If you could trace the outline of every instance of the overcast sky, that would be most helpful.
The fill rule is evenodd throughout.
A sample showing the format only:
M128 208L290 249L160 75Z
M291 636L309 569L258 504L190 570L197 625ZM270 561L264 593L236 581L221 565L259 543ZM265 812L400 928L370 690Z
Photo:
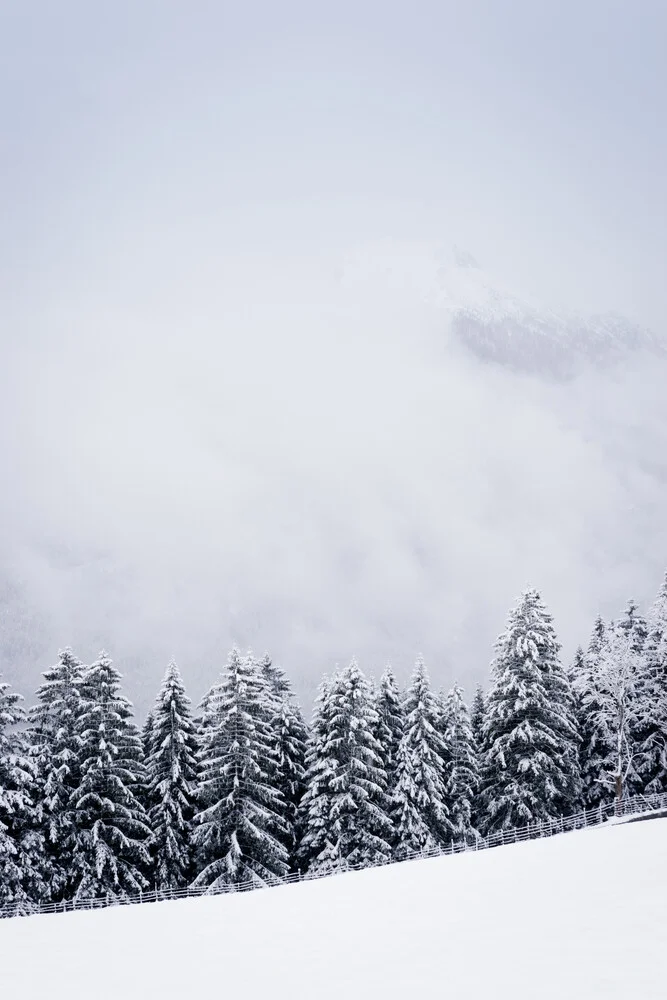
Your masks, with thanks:
M386 303L367 301L362 309L337 297L342 264L355 249L384 242L464 247L518 294L589 312L613 310L662 331L667 310L667 132L666 5L661 2L571 2L295 3L0 2L0 283L2 344L0 458L6 473L1 507L3 559L51 642L106 640L120 660L156 656L147 684L157 680L164 651L199 663L224 657L230 637L274 647L303 674L315 674L353 652L406 660L421 647L452 661L467 645L437 637L445 603L462 634L481 608L490 641L503 623L498 614L525 582L550 584L570 641L596 607L621 599L622 588L650 590L644 550L620 552L604 540L592 567L586 546L592 524L619 528L629 509L645 520L643 485L627 485L541 398L521 397L490 373L436 372L421 345L435 332L432 314L393 312ZM511 492L493 505L479 495L523 463L537 441L545 442L555 462L539 458L529 520L541 535L521 538L525 517ZM567 477L574 467L589 476L584 494Z
M594 307L617 308L652 323L663 322L666 295L662 273L667 237L664 38L667 32L667 9L662 2L583 2L349 3L325 4L118 2L112 4L4 2L0 10L4 278L24 306L28 289L32 300L82 299L81 277L95 278L112 302L156 294L175 273L204 282L228 254L260 255L263 267L282 255L308 260L380 235L452 240L468 247L491 269L532 292ZM136 263L144 265L140 291L132 277Z

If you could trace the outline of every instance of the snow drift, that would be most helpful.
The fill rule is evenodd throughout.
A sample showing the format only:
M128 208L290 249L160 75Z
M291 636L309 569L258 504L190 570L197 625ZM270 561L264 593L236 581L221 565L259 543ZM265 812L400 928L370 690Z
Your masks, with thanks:
M663 945L667 921L667 818L589 830L479 853L412 862L251 893L61 915L18 918L0 922L0 995L6 997L103 1000L211 996L302 1000L444 997L504 1000L575 1000L594 997L652 1000L664 997Z

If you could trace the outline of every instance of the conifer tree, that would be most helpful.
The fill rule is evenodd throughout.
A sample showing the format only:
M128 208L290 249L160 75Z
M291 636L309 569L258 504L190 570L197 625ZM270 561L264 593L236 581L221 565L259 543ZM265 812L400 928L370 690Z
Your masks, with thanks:
M307 728L300 710L294 699L290 684L282 668L273 663L267 652L258 664L265 686L266 720L272 736L272 745L268 760L271 767L271 782L281 794L286 808L282 817L286 829L285 844L290 854L290 867L295 870L297 846L301 836L298 826L299 805L305 790L305 760L307 736Z
M667 791L667 574L649 614L646 641L643 649L645 678L640 694L641 700L640 711L641 725L637 734L640 756L638 767L643 790L650 794L660 794Z
M470 715L470 721L477 761L478 780L477 791L473 804L472 824L474 829L479 832L483 827L483 821L480 798L482 757L483 733L486 705L484 693L481 685L477 685Z
M34 762L29 756L25 739L17 727L25 721L20 694L11 691L8 683L0 681L0 904L14 904L17 913L30 912L30 903L44 897L47 891L44 881L45 868L43 840L38 831L35 812L36 770Z
M292 871L298 870L297 850L301 835L299 824L300 804L305 791L307 730L302 714L298 706L291 697L283 697L271 719L273 742L272 752L275 756L274 784L281 796L285 807L282 817L285 829L284 842L289 854L289 864Z
M582 783L581 800L582 806L586 808L584 789L583 760L585 725L587 713L583 705L583 685L587 676L586 655L582 646L578 646L570 665L566 668L568 681L572 692L573 709L580 740L579 747L579 766Z
M650 778L647 772L648 766L643 748L650 745L654 727L653 682L645 651L649 630L645 617L640 613L638 603L631 598L617 626L632 636L632 651L635 658L636 674L634 688L630 739L633 747L634 759L626 780L626 792L630 795L642 794Z
M388 813L387 780L380 747L374 735L377 717L369 684L354 659L349 666L335 677L327 693L329 727L324 739L322 754L325 766L328 813L324 818L324 848L310 864L310 870L320 871L372 866L389 860L391 854L390 843L392 828Z
M136 797L148 818L152 805L150 794L150 787L149 762L152 756L153 750L152 742L153 738L154 711L151 707L148 712L140 733L141 745L141 759L143 766L143 778L134 789ZM146 872L154 883L154 873L151 866Z
M283 699L292 697L292 693L290 684L284 672L281 667L273 663L272 659L267 651L259 662L259 668L271 697L276 699L280 703Z
M517 605L510 613L506 629L497 642L484 726L483 744L481 805L485 832L509 828L559 815L570 810L580 797L580 778L577 765L578 738L572 694L558 657L560 648L551 618L536 590L530 589L523 593Z
M200 753L200 809L195 818L194 842L196 846L199 872L194 885L212 887L244 883L265 884L286 874L288 867L288 852L284 842L288 832L283 818L286 808L281 792L270 783L275 767L273 735L267 721L266 685L256 662L250 653L243 658L235 648L231 653L222 680L209 692L202 730L202 747Z
M443 737L447 752L445 767L445 801L452 826L452 839L456 840L473 841L479 836L474 825L474 814L476 797L479 790L479 766L478 755L467 706L464 700L462 689L456 683L444 700L443 725Z
M408 856L412 853L440 848L450 840L454 830L446 803L445 774L449 752L441 734L441 711L436 698L431 689L428 675L423 659L419 656L405 700L405 729L398 749L396 796L396 841L395 856L400 859Z
M567 669L568 679L575 689L585 669L585 653L582 646L578 646L576 650L572 661L570 665ZM578 714L579 712L579 696L576 690L574 699ZM579 713L577 716L579 720Z
M103 895L118 899L145 887L148 883L141 872L151 863L146 844L150 834L147 817L136 794L145 778L142 756L141 736L132 720L132 705L120 692L121 676L105 652L84 673L83 688L86 704L79 723L79 738L81 742L81 778L71 798L78 833L74 861L77 899Z
M598 615L594 624L593 631L589 643L587 653L593 657L599 657L603 647L606 630L606 626L602 617Z
M380 680L379 689L376 695L375 702L378 719L375 735L380 747L384 766L387 776L387 783L389 795L393 799L396 789L398 748L404 732L405 718L402 697L391 669L387 666Z
M601 779L603 762L610 749L604 745L603 736L596 721L598 712L600 707L595 694L598 674L605 637L606 627L602 618L598 616L586 651L580 655L576 655L570 671L575 700L580 738L580 770L582 786L582 802L585 809L597 808L608 796Z
M621 617L616 624L617 628L631 636L632 651L636 654L640 654L643 650L648 634L648 628L646 620L641 614L637 602L631 598L628 602L627 606Z
M37 703L30 711L29 736L38 771L41 827L49 868L50 898L55 902L72 897L74 889L74 857L77 841L77 831L75 811L72 805L72 796L81 779L81 720L85 705L82 688L84 666L69 647L59 652L58 663L43 672L44 679L37 691Z
M203 748L205 731L219 721L216 714L217 709L216 694L218 687L218 681L210 687L201 700L194 721L200 754Z
M153 752L153 740L155 717L155 710L152 708L148 711L147 716L141 731L142 752L145 761L148 761Z
M320 685L315 704L312 721L306 742L304 792L299 805L297 817L297 828L300 838L297 850L297 859L299 870L304 872L314 867L318 858L330 854L332 846L328 839L330 830L331 784L335 773L336 759L327 752L329 733L333 712L333 704L330 693L338 678L335 674L333 678L324 677Z
M148 741L148 797L150 805L149 819L152 832L150 843L153 877L158 888L178 888L188 883L191 872L191 843L197 786L197 743L191 713L191 703L188 697L177 665L172 661L168 667L152 712Z
M478 751L481 746L485 711L485 700L482 686L478 685L476 690L471 709L470 716L470 720L473 737Z

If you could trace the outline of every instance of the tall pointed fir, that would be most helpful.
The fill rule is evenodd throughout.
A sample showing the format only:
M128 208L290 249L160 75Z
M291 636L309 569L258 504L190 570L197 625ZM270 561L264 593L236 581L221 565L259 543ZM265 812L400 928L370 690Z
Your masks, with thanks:
M72 897L75 887L74 859L77 843L77 822L72 797L80 782L82 749L81 721L85 706L82 688L84 666L69 647L59 652L57 663L43 672L44 680L36 692L37 702L29 714L29 736L33 753L37 763L40 794L40 823L44 839L49 871L50 897L55 902Z
M132 719L132 705L121 693L121 676L105 652L84 673L83 690L86 704L78 726L81 745L81 779L71 798L77 832L74 860L77 899L105 895L111 898L120 898L146 887L147 881L142 873L150 864L147 842L150 835L149 821L136 793L145 779L140 735Z
M576 689L579 683L579 680L585 669L585 653L582 646L578 646L576 650L572 661L567 668L567 673L569 681L573 686L574 696L574 701L576 708L578 721L579 720L580 706L579 692Z
M305 764L306 769L304 781L305 789L298 808L297 823L300 838L297 848L297 862L299 870L303 872L315 867L318 860L332 849L328 840L330 825L329 821L331 804L331 784L335 773L336 759L325 751L328 745L330 726L333 714L333 702L330 696L332 688L337 679L335 674L333 678L324 677L320 684L306 743Z
M631 636L631 641L633 652L641 655L648 635L648 626L646 620L639 610L639 606L635 600L631 598L616 625L622 631Z
M144 760L148 760L152 754L153 750L153 740L155 717L155 709L151 708L148 712L143 726L141 730L141 741Z
M645 682L640 693L642 699L640 707L641 726L637 733L640 757L638 767L643 791L649 794L659 794L667 792L667 573L663 584L649 613L647 635L643 651L644 657Z
M140 733L141 745L141 759L144 765L143 774L143 780L135 787L135 794L147 816L148 816L152 805L150 798L150 778L149 774L148 763L153 751L152 748L154 717L154 711L151 707L148 712ZM152 880L154 881L152 871L148 870Z
M582 786L582 805L587 809L596 808L609 796L601 780L602 761L606 758L609 749L604 743L604 737L597 721L599 706L596 696L597 680L607 626L599 615L595 622L590 640L586 650L582 655L576 655L570 670L577 714L580 739L580 770Z
M417 852L440 848L450 841L454 830L446 800L445 777L449 751L440 732L441 712L437 698L431 690L428 674L423 659L419 657L415 667L405 701L405 728L398 750L395 812L396 830L395 856L400 859Z
M483 727L485 712L485 700L482 686L478 685L476 689L470 713L470 720L473 737L477 748L481 747Z
M37 773L34 760L30 758L24 734L16 728L26 720L21 704L22 698L18 693L11 691L8 683L0 681L0 905L12 904L16 913L29 912L31 902L44 898L47 894L43 840L38 827L36 812Z
M566 668L566 673L572 696L572 703L574 715L579 736L579 770L581 781L581 804L585 807L582 758L584 731L586 716L583 704L583 690L581 685L586 675L586 655L582 647L578 646L571 662Z
M189 882L192 873L191 844L197 787L197 746L190 702L177 666L173 660L168 667L152 712L147 758L149 815L151 831L150 847L152 876L157 889L180 888Z
M378 719L369 683L354 660L347 668L335 676L327 692L326 714L329 725L321 747L321 760L307 776L308 789L304 800L308 809L312 801L312 793L317 787L327 808L326 815L320 816L315 802L317 822L323 822L318 834L323 840L322 850L310 861L309 870L322 871L371 866L390 860L392 828L388 814L387 779L383 764L381 748L374 734Z
M470 721L477 761L478 780L477 793L473 802L472 824L475 830L479 832L483 827L479 794L481 779L481 751L483 743L483 731L486 708L486 703L482 685L477 685L471 708Z
M218 687L218 682L215 682L202 697L197 710L197 714L193 718L200 754L203 747L205 739L205 731L209 728L215 725L218 720L216 713L217 709L216 694Z
M263 886L288 872L288 851L285 846L286 826L284 821L285 805L282 795L272 784L274 764L272 732L267 721L266 686L260 668L250 653L244 657L235 648L230 654L222 680L207 695L201 734L202 744L200 752L200 808L195 818L194 842L199 873L194 885L209 887L247 883Z
M569 812L580 800L580 777L578 767L578 738L572 693L559 659L559 646L551 617L536 590L530 589L522 594L515 608L510 612L505 632L498 638L484 723L480 803L485 833L519 826Z
M654 731L653 679L649 669L645 649L649 633L649 627L645 617L641 614L637 602L631 598L617 626L632 636L632 651L635 657L636 673L632 718L631 739L635 759L626 780L627 794L631 795L642 794L649 779L651 737ZM643 747L649 748L648 763Z
M581 740L579 751L582 791L582 802L585 809L595 809L608 798L608 792L601 780L602 764L609 751L604 741L604 734L598 723L598 712L600 707L596 697L597 681L607 629L608 627L598 614L588 646L582 657L576 657L571 669L572 685L574 690L579 721L579 733Z
M468 710L461 687L456 683L444 700L443 711L442 732L447 752L445 767L445 802L449 812L449 819L452 825L452 839L473 842L479 837L474 820L476 796L479 790L479 765L477 748L473 733Z
M299 827L299 806L305 790L305 760L307 736L307 729L300 709L293 697L290 684L282 669L273 663L269 655L265 654L259 665L266 688L266 700L267 718L272 744L269 759L273 767L271 781L280 793L285 807L282 817L285 828L284 842L289 854L289 864L292 871L299 870L296 854L301 835Z
M392 821L391 847L395 849L398 766L398 753L405 726L405 718L402 697L391 669L387 667L382 675L375 701L378 721L375 731L375 735L380 747L382 759L387 777L387 792L389 800L389 814Z
M290 684L282 668L273 662L271 656L267 653L257 662L262 676L272 697L279 700L291 697L292 693Z

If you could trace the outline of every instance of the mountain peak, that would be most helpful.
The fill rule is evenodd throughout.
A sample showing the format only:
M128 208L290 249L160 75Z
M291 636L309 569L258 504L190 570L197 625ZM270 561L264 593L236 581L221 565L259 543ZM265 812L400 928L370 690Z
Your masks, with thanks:
M384 297L397 296L419 303L426 303L442 312L443 335L449 334L451 341L485 362L541 377L561 380L572 378L586 365L610 366L639 351L667 357L665 339L621 316L608 314L586 316L574 312L556 311L514 293L482 269L472 254L455 245L450 249L434 249L394 243L366 249L348 257L343 271L345 284L369 286Z

